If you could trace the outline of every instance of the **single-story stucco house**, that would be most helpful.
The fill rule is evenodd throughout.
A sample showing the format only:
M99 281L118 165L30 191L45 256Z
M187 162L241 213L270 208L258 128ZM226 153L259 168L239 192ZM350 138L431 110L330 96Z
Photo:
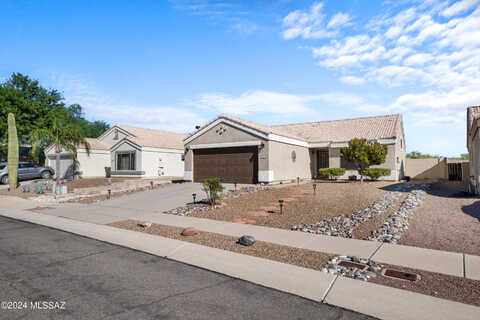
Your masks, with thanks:
M112 167L112 176L125 177L153 178L158 177L184 177L184 153L183 140L186 135L164 131L123 125L115 125L99 137L95 139L90 138L86 139L90 146L90 155L88 156L84 147L78 147L77 152L77 171L81 172L81 177L100 177L105 176L105 167ZM61 167L60 174L62 178L72 170L72 156L63 149L60 162ZM56 168L55 146L51 145L45 151L47 165Z
M402 118L400 114L390 115L340 120L302 123L268 126L226 115L221 115L199 129L184 140L185 152L185 180L200 182L209 177L220 177L223 182L252 183L272 183L299 179L309 179L317 177L318 168L339 167L347 168L347 172L341 179L358 174L351 164L343 160L340 150L348 146L348 141L354 138L364 138L377 141L388 146L387 162L377 167L391 168L391 175L385 178L389 180L399 180L404 176L405 156L405 141Z
M480 161L480 134L479 130L480 126L480 106L474 106L467 108L467 147L469 155L469 178L468 187L469 191L473 193L478 194L480 190L479 185Z

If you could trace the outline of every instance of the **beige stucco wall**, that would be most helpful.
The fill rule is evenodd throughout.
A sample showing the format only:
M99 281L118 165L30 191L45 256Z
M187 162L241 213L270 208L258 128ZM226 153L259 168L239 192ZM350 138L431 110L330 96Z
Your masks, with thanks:
M112 131L107 134L100 139L101 142L109 148L110 148L126 137L128 136L126 135L119 130L118 131L118 139L114 139L115 137L115 128L113 128Z
M78 170L82 172L82 177L86 178L89 177L105 177L105 169L103 168L110 166L110 152L101 150L91 150L90 155L87 155L86 151L82 149L77 151Z
M473 185L471 186L472 190L471 191L475 193L479 193L480 189L479 182L480 184L480 136L478 130L470 142L469 157L470 162L469 169L469 175L471 178Z
M409 176L413 179L448 179L446 161L440 158L416 159L406 158L406 166L405 175Z
M184 173L184 163L182 160L183 151L173 150L169 150L159 151L149 150L142 150L142 166L144 173L143 177L147 177L150 178L162 176L175 177L183 177Z
M310 153L308 148L274 141L269 141L269 170L273 176L273 181L280 181L293 180L298 177L302 179L311 179L311 160ZM295 161L292 160L292 151L295 151L296 157Z

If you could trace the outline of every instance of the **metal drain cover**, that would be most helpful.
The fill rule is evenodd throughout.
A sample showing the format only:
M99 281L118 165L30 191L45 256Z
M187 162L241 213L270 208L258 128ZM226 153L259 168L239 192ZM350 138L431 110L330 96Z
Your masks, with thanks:
M381 273L385 276L398 279L403 280L414 282L419 280L421 279L420 275L401 271L392 269L386 269Z

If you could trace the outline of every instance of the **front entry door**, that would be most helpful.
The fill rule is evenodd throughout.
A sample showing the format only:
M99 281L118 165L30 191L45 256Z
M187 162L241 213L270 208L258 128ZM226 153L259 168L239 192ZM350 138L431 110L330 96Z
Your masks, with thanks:
M328 150L318 150L317 153L317 172L318 174L318 169L325 168L329 168L329 154Z

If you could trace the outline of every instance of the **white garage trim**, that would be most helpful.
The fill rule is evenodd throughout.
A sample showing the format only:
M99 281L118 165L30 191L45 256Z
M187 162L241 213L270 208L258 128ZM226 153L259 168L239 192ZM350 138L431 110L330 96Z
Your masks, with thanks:
M191 181L193 181L193 172L191 171L184 171L184 180Z
M192 149L201 149L218 148L233 147L254 146L258 146L262 144L262 142L260 141L241 141L237 142L231 142L221 143L205 144L201 144L193 145L188 148Z
M274 171L272 170L259 170L258 173L258 181L261 182L270 182L274 181Z

